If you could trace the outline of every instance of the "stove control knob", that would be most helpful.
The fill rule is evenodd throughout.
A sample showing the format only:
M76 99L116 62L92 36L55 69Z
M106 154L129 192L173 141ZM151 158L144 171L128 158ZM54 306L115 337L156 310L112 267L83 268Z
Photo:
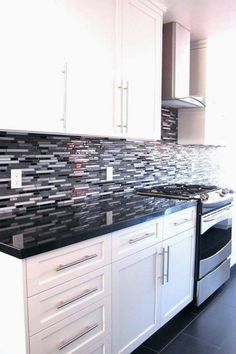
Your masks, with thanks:
M227 188L222 189L220 192L219 190L219 194L222 198L223 197L230 193L231 191Z
M225 196L227 193L226 194L223 190L219 192L219 196L221 197L225 197Z
M205 194L201 194L200 197L201 201L205 201L209 199L209 196L206 192Z

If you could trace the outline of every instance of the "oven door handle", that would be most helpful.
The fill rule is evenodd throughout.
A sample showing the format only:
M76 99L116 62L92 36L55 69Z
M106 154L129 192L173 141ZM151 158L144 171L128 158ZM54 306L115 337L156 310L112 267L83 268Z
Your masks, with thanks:
M232 212L230 209L233 207L231 206L227 206L227 207L215 212L210 214L211 215L203 215L201 219L201 235L205 233L208 229L212 227L218 223L223 221L224 220L228 219L232 219Z
M210 215L209 217L205 216L202 217L203 221L204 222L208 222L212 221L217 220L217 218L227 214L224 213L231 210L232 206L231 204L230 206L228 206L222 209L211 214Z
M214 218L204 219L203 222L209 222L217 220L217 217L212 217Z

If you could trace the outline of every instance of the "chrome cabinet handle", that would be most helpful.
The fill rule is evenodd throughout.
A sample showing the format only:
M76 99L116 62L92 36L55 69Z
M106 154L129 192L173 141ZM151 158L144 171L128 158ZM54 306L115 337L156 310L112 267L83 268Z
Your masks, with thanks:
M178 226L190 221L192 221L192 218L188 219L186 219L188 218L184 219L178 222L176 222L172 223L176 226Z
M117 127L119 127L122 134L123 132L123 88L124 90L123 85L123 80L121 80L121 82L119 86L118 85L118 89L120 89L120 107L121 105L120 110L120 124L117 125Z
M98 289L99 288L95 288L91 289L87 289L83 292L77 296L69 300L62 302L58 305L57 304L57 309L60 309L80 299L97 291Z
M129 242L129 244L132 244L142 240L150 237L155 235L154 231L153 233L146 233L143 235L134 239L130 239Z
M159 277L161 280L161 284L164 285L165 268L165 248L162 248L162 252L158 254L161 256L162 256L162 273L161 277Z
M63 123L63 127L66 132L66 123L67 107L67 90L68 74L68 66L67 62L65 62L64 67L63 71L62 69L62 74L64 74L64 94L63 111L63 118L62 116L61 120Z
M93 255L87 255L80 259L70 263L63 265L59 265L56 269L56 271L60 271L62 270L73 266L86 261L97 257L99 255L95 254L91 254Z
M61 343L58 348L60 350L64 349L66 347L71 344L75 341L79 339L91 331L99 326L98 324L93 324L93 325L85 327L85 329L79 333L79 334L72 338L66 341L61 342Z
M126 128L126 133L128 133L128 126L129 110L129 83L130 82L126 81L126 87L122 88L126 91L126 124L122 126L125 128Z
M165 275L166 277L166 281L169 282L169 268L170 254L170 248L168 245L167 249L168 250L163 252L167 253L167 271Z

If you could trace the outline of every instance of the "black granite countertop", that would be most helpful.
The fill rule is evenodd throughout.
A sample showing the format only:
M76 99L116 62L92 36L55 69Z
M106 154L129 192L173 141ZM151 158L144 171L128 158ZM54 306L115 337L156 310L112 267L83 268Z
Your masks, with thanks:
M146 221L150 220L155 217L172 213L191 206L196 205L196 201L184 201L151 197L147 197L134 194L126 194L128 195L117 197L93 198L74 205L63 207L56 207L53 205L49 207L33 208L24 213L24 211L17 211L13 214L0 211L0 251L21 259L65 246L108 233Z

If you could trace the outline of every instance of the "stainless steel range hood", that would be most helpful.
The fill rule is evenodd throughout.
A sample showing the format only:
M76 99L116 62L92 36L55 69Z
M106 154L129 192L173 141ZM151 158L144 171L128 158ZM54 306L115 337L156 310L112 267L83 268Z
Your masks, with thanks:
M172 22L163 25L163 55L162 88L162 105L171 108L205 108L204 98L202 97L189 95L190 77L190 32L185 28L176 22Z

